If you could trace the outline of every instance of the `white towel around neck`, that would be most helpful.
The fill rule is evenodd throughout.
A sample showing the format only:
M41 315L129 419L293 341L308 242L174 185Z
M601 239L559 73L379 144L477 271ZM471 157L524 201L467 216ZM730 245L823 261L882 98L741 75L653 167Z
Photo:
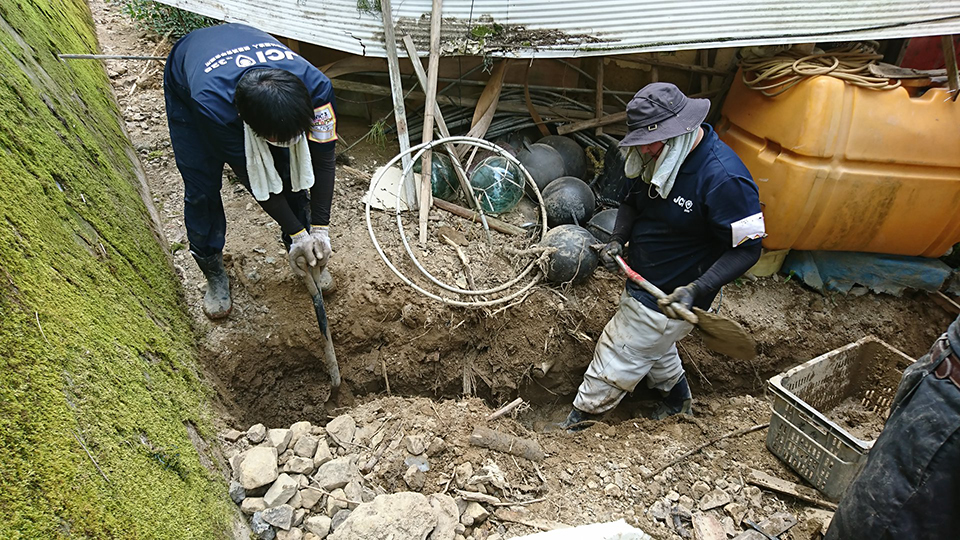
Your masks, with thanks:
M693 147L698 135L699 129L690 133L686 133L667 140L661 154L654 164L649 165L643 169L641 176L644 181L655 186L661 197L665 200L671 191L681 166Z
M271 194L280 194L283 189L282 181L276 169L270 149L270 144L263 138L258 135L244 122L244 143L247 171L252 192L256 200L261 201L267 200ZM290 147L290 169L291 187L294 192L312 188L315 180L306 136L301 136L298 141Z

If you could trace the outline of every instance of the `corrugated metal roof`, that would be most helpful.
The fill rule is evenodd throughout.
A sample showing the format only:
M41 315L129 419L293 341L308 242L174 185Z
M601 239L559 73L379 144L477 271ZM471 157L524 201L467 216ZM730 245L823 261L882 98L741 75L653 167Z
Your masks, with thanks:
M494 33L483 38L488 53L522 57L571 57L771 44L901 38L960 33L960 1L948 0L933 2L909 0L449 0L443 3L443 39L446 51L470 52L481 44L475 35L487 30ZM274 34L359 55L385 57L381 14L359 11L356 0L161 0L160 2L219 19L250 24ZM399 35L410 32L422 50L427 48L432 0L393 0L393 12Z

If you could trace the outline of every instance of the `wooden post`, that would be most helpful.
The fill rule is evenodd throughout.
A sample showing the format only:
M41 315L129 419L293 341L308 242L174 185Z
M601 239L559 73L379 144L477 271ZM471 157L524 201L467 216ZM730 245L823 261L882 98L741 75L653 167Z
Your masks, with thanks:
M428 74L423 130L422 135L422 142L427 143L433 140L434 116L436 105L437 83L439 60L440 34L442 6L442 0L433 0L432 4ZM419 218L420 240L422 244L426 243L427 237L427 223L428 215L431 204L432 150L427 150L422 157L422 171L421 175ZM411 58L411 63L415 59Z
M595 118L599 120L603 117L604 112L603 107L603 91L604 69L604 59L601 55L598 59L596 78L595 111ZM603 134L603 130L602 126L597 126L595 130L595 135L599 136Z
M955 102L960 94L960 75L958 75L958 68L956 56L956 52L953 40L953 36L949 35L941 36L942 49L943 49L945 65L947 72L947 78L950 92L952 93L952 98Z
M396 39L390 0L381 0L381 8L384 25L384 38L387 55L392 94L400 151L405 154L410 148L403 96L403 91L396 45ZM416 186L413 181L413 177L411 173L402 179L405 194L407 198L408 208L416 207L417 195ZM404 154L402 161L404 169L410 170L411 159L409 155Z

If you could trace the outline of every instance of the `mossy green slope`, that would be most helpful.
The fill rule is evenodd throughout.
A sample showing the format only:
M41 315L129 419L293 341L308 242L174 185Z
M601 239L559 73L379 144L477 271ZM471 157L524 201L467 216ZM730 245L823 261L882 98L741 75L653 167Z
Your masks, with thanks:
M217 538L227 535L229 510L223 479L204 468L187 432L192 425L205 437L212 437L206 389L197 373L194 341L166 255L151 227L149 214L141 198L128 147L101 63L87 60L66 63L57 59L57 52L97 53L90 12L83 0L13 0L0 2L0 517L0 538Z

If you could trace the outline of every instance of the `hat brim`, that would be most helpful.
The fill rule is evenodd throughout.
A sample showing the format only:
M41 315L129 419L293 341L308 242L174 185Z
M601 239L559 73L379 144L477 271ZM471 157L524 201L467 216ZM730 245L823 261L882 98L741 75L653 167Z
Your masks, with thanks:
M654 131L646 128L639 128L628 132L618 146L622 147L644 145L667 140L680 135L694 131L705 120L710 108L710 101L706 99L689 99L686 105L677 116L668 119L659 123Z

